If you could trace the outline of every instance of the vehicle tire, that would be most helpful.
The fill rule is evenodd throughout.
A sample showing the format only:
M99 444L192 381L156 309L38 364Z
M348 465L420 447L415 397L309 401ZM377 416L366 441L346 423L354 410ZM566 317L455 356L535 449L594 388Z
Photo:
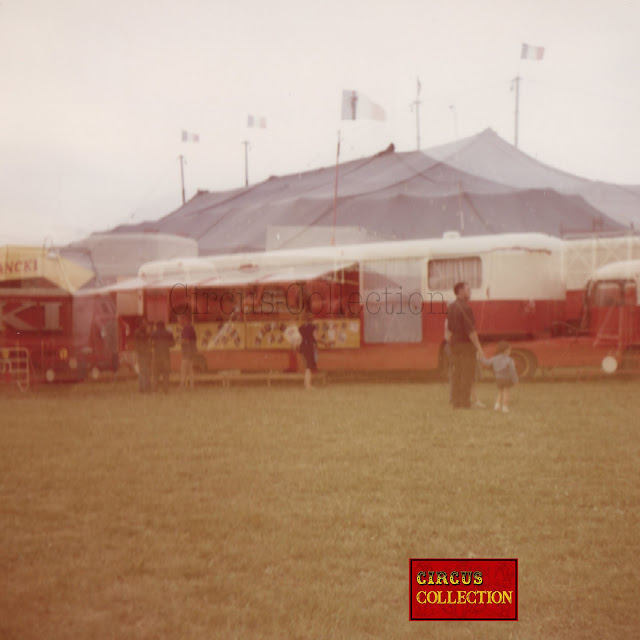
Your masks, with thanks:
M537 362L534 354L526 350L512 349L510 356L513 359L518 377L522 380L532 379L534 377L537 367Z

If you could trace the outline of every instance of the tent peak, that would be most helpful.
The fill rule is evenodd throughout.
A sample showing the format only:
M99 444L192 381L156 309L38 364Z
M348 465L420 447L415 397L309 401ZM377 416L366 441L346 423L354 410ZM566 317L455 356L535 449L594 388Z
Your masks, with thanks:
M382 151L381 151L374 155L374 157L379 157L385 155L390 154L395 152L395 146L393 142L389 144L387 148Z

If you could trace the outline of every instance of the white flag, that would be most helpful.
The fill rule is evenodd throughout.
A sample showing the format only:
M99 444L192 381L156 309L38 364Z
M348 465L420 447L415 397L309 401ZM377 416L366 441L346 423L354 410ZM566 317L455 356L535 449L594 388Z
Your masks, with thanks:
M342 95L341 120L354 120L364 118L382 121L386 121L386 112L382 107L372 101L366 96L361 93L354 90L343 90Z
M256 127L266 129L267 123L266 117L250 115L248 115L247 122L247 127Z
M543 59L544 55L545 47L534 46L527 44L523 43L521 51L521 59L539 60Z
M182 131L182 142L190 142L199 143L199 135L183 130Z

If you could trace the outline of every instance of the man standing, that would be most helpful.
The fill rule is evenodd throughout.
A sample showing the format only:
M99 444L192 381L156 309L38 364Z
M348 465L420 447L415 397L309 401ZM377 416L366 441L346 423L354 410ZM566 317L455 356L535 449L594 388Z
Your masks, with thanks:
M157 322L155 330L152 335L153 353L153 363L154 379L156 388L161 390L166 393L169 389L169 381L171 365L170 362L170 350L174 345L175 341L172 333L165 328L164 322Z
M189 316L186 314L182 316L181 322L183 326L181 333L181 346L182 350L180 387L194 389L194 362L197 351L197 336L193 325Z
M470 408L471 404L470 396L476 369L476 353L483 354L477 333L473 313L468 303L471 294L469 285L464 282L459 282L453 287L457 299L448 306L447 319L447 331L449 336L451 373L450 378L450 402L454 408Z
M137 358L139 389L140 392L145 393L151 391L151 338L148 325L146 319L143 318L134 333L134 348Z

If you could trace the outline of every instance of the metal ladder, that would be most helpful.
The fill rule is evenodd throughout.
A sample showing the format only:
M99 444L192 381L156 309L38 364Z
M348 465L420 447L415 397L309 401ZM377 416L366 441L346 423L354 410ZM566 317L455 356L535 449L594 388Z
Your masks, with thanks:
M0 348L0 384L16 384L20 390L24 392L29 389L30 381L30 370L29 351L23 347L9 347L7 348Z

